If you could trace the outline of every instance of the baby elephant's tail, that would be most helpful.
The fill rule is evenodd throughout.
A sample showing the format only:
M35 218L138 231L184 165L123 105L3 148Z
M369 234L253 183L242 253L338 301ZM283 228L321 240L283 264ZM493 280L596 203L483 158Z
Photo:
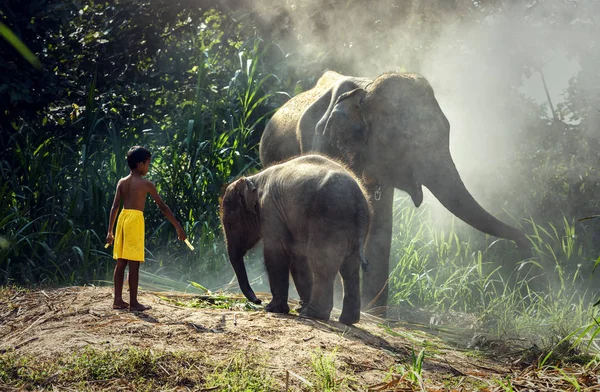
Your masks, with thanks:
M362 253L362 249L361 248L361 253L360 257L361 263L361 267L363 271L364 272L368 272L368 266L369 262L368 261L364 256Z

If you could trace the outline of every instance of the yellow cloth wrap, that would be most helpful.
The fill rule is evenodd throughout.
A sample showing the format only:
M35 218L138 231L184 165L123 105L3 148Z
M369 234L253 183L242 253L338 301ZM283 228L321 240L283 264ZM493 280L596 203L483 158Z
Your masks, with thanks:
M127 209L122 209L118 218L114 242L113 259L123 259L135 261L144 262L145 228L143 212L139 210Z

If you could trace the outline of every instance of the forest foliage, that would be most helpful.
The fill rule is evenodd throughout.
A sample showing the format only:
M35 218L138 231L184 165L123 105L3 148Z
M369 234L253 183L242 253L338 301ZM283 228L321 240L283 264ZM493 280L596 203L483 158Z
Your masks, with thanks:
M436 50L447 25L460 20L480 24L512 11L502 2L385 2L362 13L360 1L304 2L287 8L275 1L252 2L168 1L5 1L0 8L0 19L38 58L42 68L36 68L5 39L0 40L0 282L78 284L110 279L114 262L104 246L109 211L117 180L127 173L124 156L129 147L140 143L154 153L150 177L199 250L192 254L176 240L175 232L155 207L146 208L148 264L151 271L198 282L210 274L231 275L223 248L218 216L219 197L225 184L241 174L259 170L258 147L261 133L272 112L293 95L311 87L323 71L331 68L343 73L373 76L393 69L420 71L421 59ZM505 94L525 119L521 142L502 165L504 172L518 173L513 187L493 195L498 206L513 200L511 213L532 239L538 258L527 265L546 262L574 284L590 277L598 262L600 227L596 220L576 224L577 219L600 212L600 73L596 44L562 45L581 65L558 104L534 102L519 90L524 76L541 72L541 59L531 58L515 66L512 84L493 94ZM452 309L452 297L440 301L435 290L424 290L422 299L410 280L430 273L432 259L438 259L448 274L445 283L458 278L453 260L460 256L475 261L482 279L497 270L482 259L503 260L502 254L484 256L490 249L490 239L472 242L453 233L422 236L425 215L401 204L396 211L399 222L395 236L397 266L392 272L392 299L422 303L430 301ZM548 0L526 9L528 13L543 6L542 20L558 29L569 25L589 2L581 1L565 7ZM390 28L399 35L398 42L412 48L409 56L392 55L381 42L388 40ZM344 17L342 4L351 6L363 31L333 22ZM590 12L589 34L597 33L600 24ZM478 279L465 295L477 302ZM495 297L499 282L482 296ZM456 50L470 52L463 42L455 42ZM357 62L352 51L360 51L363 62ZM374 63L375 58L391 59L389 63ZM529 49L525 46L513 49L521 54ZM523 23L533 16L524 13Z
M278 97L279 85L285 81L267 70L265 58L277 63L283 55L253 33L251 27L214 9L187 8L173 3L124 2L116 4L85 2L39 2L28 5L17 1L6 4L3 14L6 24L37 54L43 65L42 71L34 68L3 43L2 50L11 60L2 63L2 175L3 237L8 245L2 249L3 281L30 282L51 281L81 283L106 277L111 267L110 256L102 247L107 225L107 217L117 180L126 174L125 153L134 144L146 145L154 154L151 177L156 179L158 190L185 226L192 239L208 245L218 234L218 198L223 185L246 170L257 166L257 143L268 114L282 102ZM152 230L147 242L151 254L171 246L175 260L179 255L173 232L156 209L148 208L147 224Z

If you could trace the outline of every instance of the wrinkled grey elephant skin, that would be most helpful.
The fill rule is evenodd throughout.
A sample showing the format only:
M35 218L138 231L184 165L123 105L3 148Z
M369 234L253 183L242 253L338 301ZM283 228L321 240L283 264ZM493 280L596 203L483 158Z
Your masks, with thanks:
M367 262L363 254L363 246L368 232L370 211L364 190L353 174L338 163L319 155L306 155L268 168L255 175L236 180L227 187L221 202L221 219L226 239L229 258L237 277L241 290L249 301L260 303L249 283L243 260L245 253L263 239L264 259L272 294L272 300L265 308L268 312L289 313L288 294L290 271L301 302L301 316L328 320L333 306L334 282L336 275L340 273L344 290L343 307L339 321L350 326L360 320L360 267L366 270Z
M479 205L463 184L449 151L449 123L439 106L429 83L420 75L408 73L387 73L374 80L344 76L329 70L320 78L315 87L292 98L278 110L266 126L260 144L260 156L263 167L303 154L316 152L343 161L365 183L373 208L370 231L365 248L366 255L370 262L370 268L363 278L362 303L367 306L387 306L389 263L392 223L393 188L408 192L417 207L422 203L422 185L426 186L448 210L474 228L494 236L514 240L520 248L528 248L529 243L523 232L498 220Z

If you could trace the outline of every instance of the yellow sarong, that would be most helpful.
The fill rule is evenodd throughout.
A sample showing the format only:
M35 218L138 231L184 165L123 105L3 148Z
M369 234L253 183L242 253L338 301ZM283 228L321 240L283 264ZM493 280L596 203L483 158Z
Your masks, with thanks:
M114 242L113 259L123 259L142 262L145 262L144 255L145 228L143 212L139 210L127 209L122 209L118 218Z

